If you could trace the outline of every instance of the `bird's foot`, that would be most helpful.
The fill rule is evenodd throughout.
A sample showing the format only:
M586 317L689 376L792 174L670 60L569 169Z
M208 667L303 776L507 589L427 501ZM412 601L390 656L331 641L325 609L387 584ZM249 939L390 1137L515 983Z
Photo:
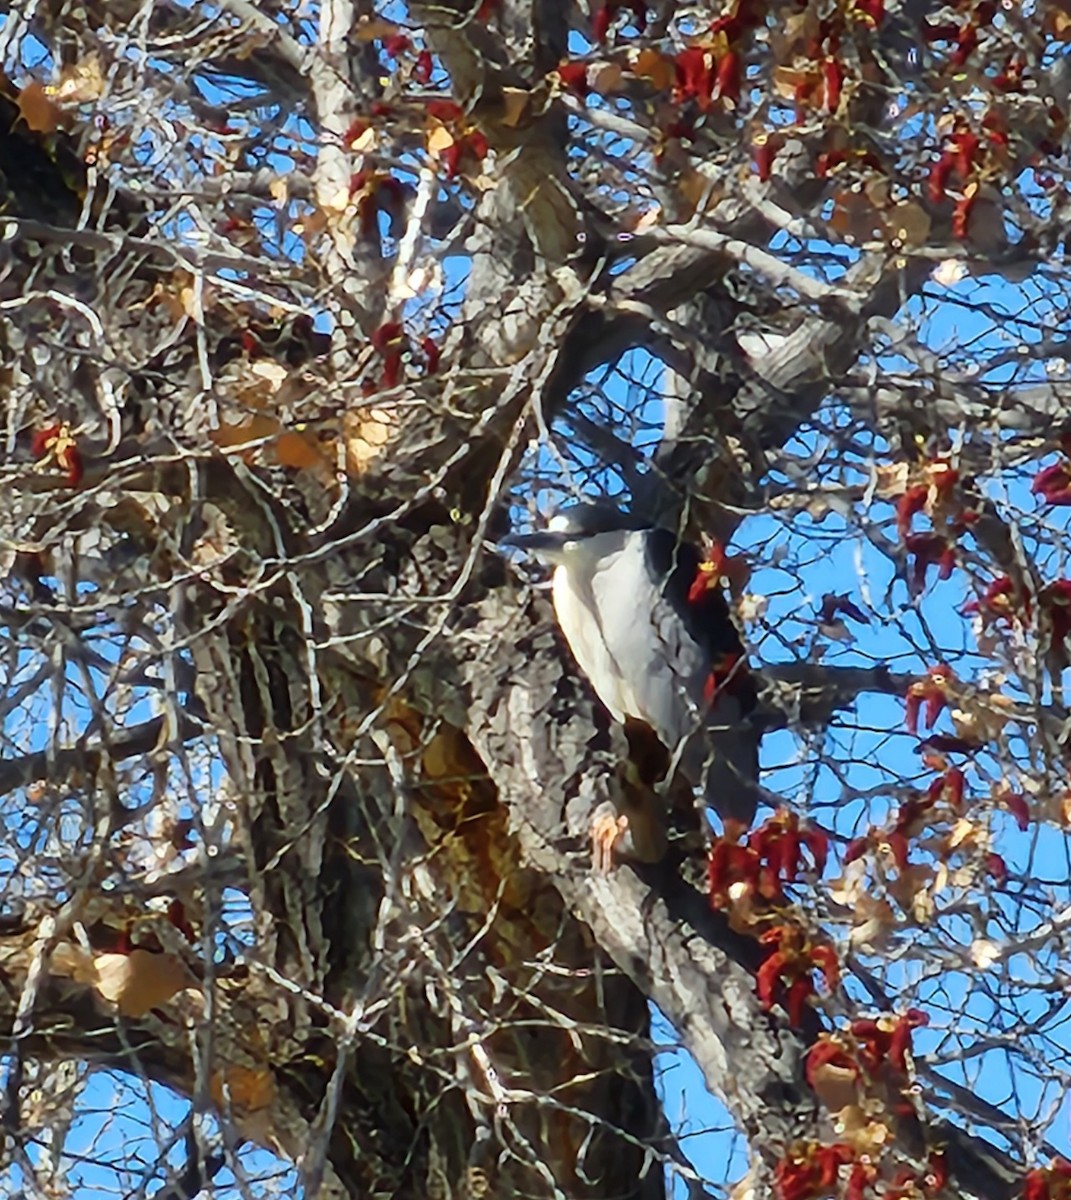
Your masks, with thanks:
M629 820L626 814L618 814L611 805L603 805L596 812L592 821L591 833L593 870L600 874L608 874L613 867L615 851L628 834L629 828Z

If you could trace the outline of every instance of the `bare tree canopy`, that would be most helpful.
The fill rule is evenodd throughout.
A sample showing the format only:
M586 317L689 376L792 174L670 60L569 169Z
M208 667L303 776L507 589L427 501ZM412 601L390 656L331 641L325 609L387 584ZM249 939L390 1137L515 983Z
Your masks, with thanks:
M633 0L356 3L352 0L28 0L0 5L0 375L4 415L0 539L0 1188L25 1197L545 1197L598 1200L771 1196L778 1200L1063 1200L1069 1195L1071 727L1063 690L1071 645L1068 203L1071 7L1065 0L720 0L690 7ZM703 548L703 585L723 590L747 653L734 661L758 699L739 735L761 739L761 806L749 831L698 809L688 787L644 770L636 735L605 711L564 644L539 572L497 544L567 501L598 496ZM593 864L591 819L608 807L650 844ZM688 1063L701 1080L681 1097L668 1063Z

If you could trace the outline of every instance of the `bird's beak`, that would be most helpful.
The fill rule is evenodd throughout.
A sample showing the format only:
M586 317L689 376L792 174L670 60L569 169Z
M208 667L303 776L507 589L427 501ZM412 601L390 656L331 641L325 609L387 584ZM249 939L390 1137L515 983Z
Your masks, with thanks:
M505 548L513 548L552 562L560 561L564 554L566 545L570 539L563 533L552 531L538 531L533 533L511 535L499 540L498 545Z

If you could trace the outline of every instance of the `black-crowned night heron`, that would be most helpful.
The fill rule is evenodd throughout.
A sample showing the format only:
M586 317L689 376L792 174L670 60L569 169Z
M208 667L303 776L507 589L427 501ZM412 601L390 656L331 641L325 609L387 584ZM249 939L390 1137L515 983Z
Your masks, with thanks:
M576 505L553 516L546 530L507 538L503 544L518 547L554 565L552 592L557 619L574 657L612 717L621 723L641 722L652 730L671 756L671 763L723 819L751 825L758 799L758 732L749 719L757 700L740 636L730 617L719 574L698 549L667 529L647 527L612 505L601 502ZM604 827L595 831L597 859L608 862L606 840L615 841L626 823L618 817L617 831Z

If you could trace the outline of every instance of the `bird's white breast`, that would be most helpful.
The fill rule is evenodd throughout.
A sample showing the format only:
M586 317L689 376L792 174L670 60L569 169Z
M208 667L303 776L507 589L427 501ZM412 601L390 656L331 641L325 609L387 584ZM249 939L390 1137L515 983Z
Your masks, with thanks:
M577 663L614 719L622 723L627 715L638 715L632 691L608 648L595 598L581 575L570 574L565 566L558 566L554 573L552 591L557 619Z

